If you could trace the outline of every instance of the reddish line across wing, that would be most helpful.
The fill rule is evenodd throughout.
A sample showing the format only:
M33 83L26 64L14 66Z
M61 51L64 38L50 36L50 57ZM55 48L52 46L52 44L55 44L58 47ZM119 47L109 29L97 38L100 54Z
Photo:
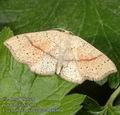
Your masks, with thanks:
M99 55L95 57L89 59L85 58L78 60L64 60L67 61L91 61L96 59L97 58L103 56L101 55L103 54Z
M94 60L99 57L103 55L102 54L100 55L99 55L95 57L89 59L85 58L87 59L80 59L80 61L90 61Z
M32 46L39 50L40 50L50 56L56 59L54 56L46 52L42 49L41 48L34 45L32 41L28 38L27 38L31 45Z
M88 59L86 58L78 60L64 60L67 61L90 61L94 60L99 57L103 55L101 54L102 55L97 55L99 56L95 57ZM54 56L46 52L42 49L39 47L35 46L29 38L27 38L31 45L37 49L38 49L47 54L56 59Z

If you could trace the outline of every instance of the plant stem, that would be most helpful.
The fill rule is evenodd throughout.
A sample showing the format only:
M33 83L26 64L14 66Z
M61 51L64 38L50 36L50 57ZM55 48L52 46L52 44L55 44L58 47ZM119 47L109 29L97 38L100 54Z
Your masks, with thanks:
M116 98L120 93L120 85L112 94L108 100L105 106L112 106L113 103Z

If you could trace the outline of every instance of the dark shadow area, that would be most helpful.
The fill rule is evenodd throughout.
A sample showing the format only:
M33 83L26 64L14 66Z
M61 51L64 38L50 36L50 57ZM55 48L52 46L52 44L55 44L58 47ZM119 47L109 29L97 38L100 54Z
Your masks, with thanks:
M114 106L119 105L120 105L120 93L115 100L113 104Z
M110 88L107 83L102 86L99 85L94 82L89 81L85 81L83 84L79 85L72 90L71 91L69 94L76 93L84 94L89 96L94 99L101 105L105 105L106 102L110 96L113 92L115 90L111 89Z

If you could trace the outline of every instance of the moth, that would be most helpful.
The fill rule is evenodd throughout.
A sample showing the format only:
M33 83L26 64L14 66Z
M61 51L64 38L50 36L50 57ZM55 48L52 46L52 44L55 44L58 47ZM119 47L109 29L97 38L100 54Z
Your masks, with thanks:
M95 81L101 80L107 76L112 73L117 72L117 69L114 63L104 54L86 41L79 37L69 33L68 31L50 30L46 30L48 31L43 31L30 33L26 33L14 36L8 39L4 42L4 44L10 51L15 59L19 62L28 65L31 71L37 74L48 75L58 74L60 77L66 80L74 83L78 83L80 84L86 80L90 80Z

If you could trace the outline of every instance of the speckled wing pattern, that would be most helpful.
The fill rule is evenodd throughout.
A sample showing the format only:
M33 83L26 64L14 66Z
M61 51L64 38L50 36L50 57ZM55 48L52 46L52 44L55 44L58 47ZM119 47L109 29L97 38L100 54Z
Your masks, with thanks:
M87 42L81 38L77 36L71 34L67 31L63 32L56 30L47 30L49 31L44 31L38 32L28 33L17 35L9 39L4 42L5 45L10 51L15 58L17 60L21 63L27 64L32 72L34 72L38 74L47 75L57 74L61 76L63 79L76 83L81 83L86 80L91 80L95 81L100 80L112 73L117 72L117 70L115 64L104 54L91 45Z

